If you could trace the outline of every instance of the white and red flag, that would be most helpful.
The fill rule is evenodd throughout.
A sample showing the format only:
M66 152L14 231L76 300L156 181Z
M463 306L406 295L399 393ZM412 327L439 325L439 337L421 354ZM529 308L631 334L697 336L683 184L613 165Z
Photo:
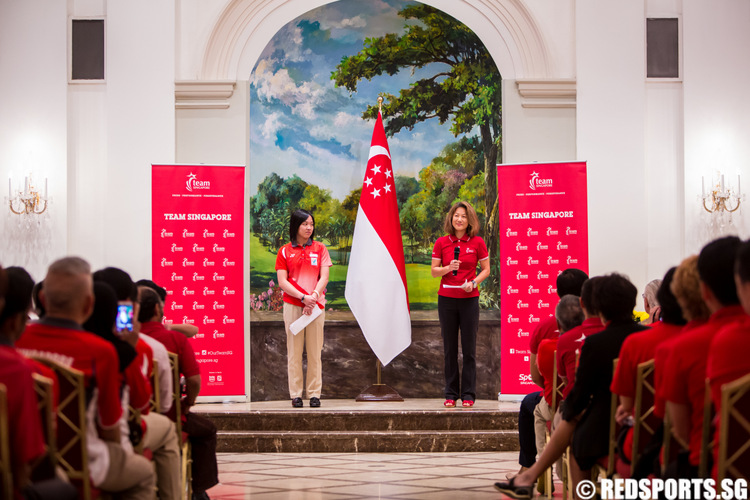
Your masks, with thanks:
M373 133L354 231L346 282L345 297L365 337L374 353L384 366L411 344L411 327L403 247L394 178L389 150L381 116L379 112Z

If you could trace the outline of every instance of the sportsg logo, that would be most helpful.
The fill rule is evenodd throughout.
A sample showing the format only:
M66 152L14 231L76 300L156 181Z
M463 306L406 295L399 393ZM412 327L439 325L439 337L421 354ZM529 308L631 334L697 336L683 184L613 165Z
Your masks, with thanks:
M210 189L210 181L200 181L196 179L196 174L190 173L187 180L186 185L187 190L191 192L195 189Z
M553 187L553 179L539 179L539 172L532 172L531 177L529 184L531 189L534 190L538 187Z

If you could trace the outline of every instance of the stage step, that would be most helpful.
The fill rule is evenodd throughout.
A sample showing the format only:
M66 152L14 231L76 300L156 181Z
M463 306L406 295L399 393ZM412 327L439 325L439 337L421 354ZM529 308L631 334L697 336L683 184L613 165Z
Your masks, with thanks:
M215 423L218 429L218 451L223 452L461 452L512 451L518 449L517 426L518 412L498 409L445 409L439 408L427 410L332 410L304 408L289 410L251 410L239 412L200 412Z

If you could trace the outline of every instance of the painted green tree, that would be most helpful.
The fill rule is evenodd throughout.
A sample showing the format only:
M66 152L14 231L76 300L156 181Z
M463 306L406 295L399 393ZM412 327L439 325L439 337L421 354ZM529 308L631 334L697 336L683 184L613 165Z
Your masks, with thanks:
M419 80L399 91L399 95L385 94L383 113L387 120L385 128L387 134L392 135L405 128L411 130L417 123L436 118L441 124L451 120L451 130L454 135L469 134L478 128L484 165L484 203L485 225L483 233L491 256L492 272L484 287L486 305L496 306L499 299L499 235L497 174L496 165L500 152L501 110L501 76L489 53L477 35L464 24L433 7L421 4L404 7L398 14L407 21L403 35L387 34L381 37L365 39L363 49L357 54L343 58L331 76L337 86L345 87L351 92L356 92L358 84L363 79L369 80L382 75L392 76L404 69L415 71L426 67L435 68L434 74ZM361 115L366 119L377 117L378 108L370 105Z

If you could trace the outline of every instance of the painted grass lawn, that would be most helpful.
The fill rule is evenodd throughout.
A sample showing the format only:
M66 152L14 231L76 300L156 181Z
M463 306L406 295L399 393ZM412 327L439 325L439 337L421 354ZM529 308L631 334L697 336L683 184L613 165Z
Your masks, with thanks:
M440 280L431 277L429 264L406 264L406 272L411 310L433 309L437 308L437 294ZM251 293L261 293L267 289L269 281L276 281L275 265L276 255L272 253L261 244L257 236L250 234L251 280ZM330 278L327 293L329 301L329 307L340 310L349 310L344 294L346 275L348 266L336 264L330 269Z

